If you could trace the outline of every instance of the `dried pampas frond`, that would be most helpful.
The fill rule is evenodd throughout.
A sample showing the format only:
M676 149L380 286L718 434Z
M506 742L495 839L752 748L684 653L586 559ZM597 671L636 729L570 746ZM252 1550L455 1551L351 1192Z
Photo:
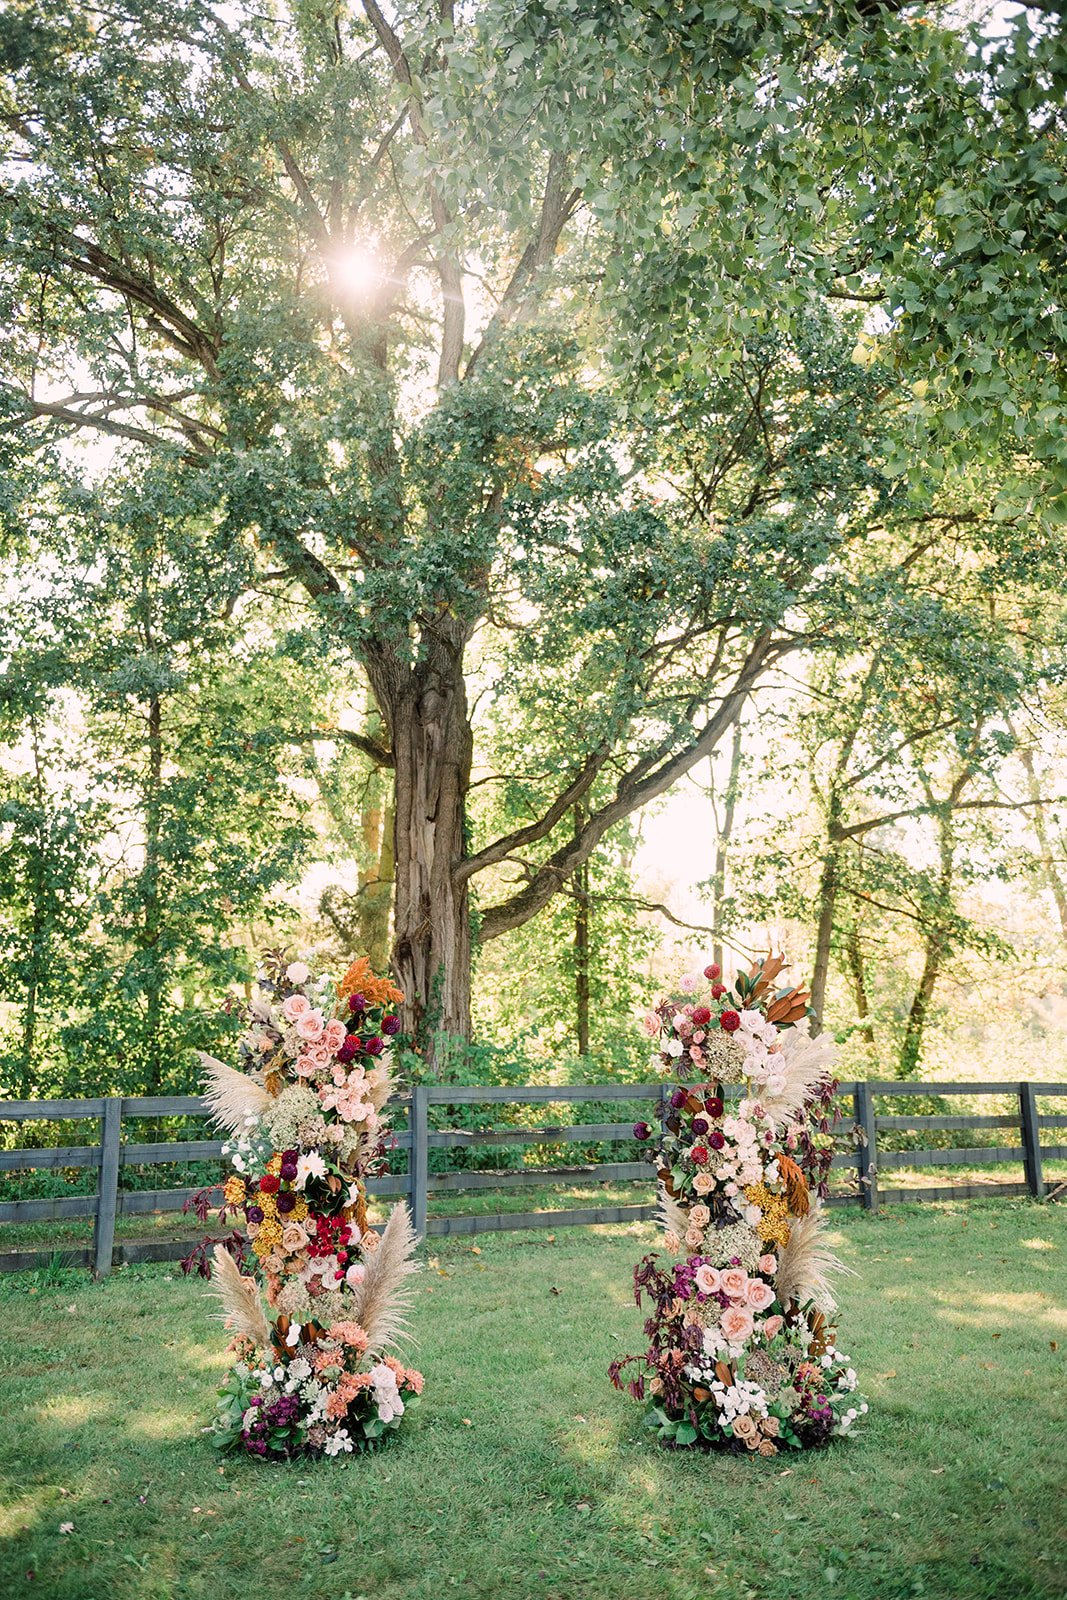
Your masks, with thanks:
M857 1275L825 1245L825 1218L821 1207L815 1202L806 1216L791 1219L789 1240L781 1250L776 1278L776 1291L783 1304L792 1302L802 1307L812 1302L821 1312L830 1313L836 1309L836 1301L829 1280L830 1274Z
M376 1111L381 1111L392 1093L395 1085L388 1066L380 1064L375 1070L381 1074L380 1080L368 1089L367 1096Z
M665 1232L674 1233L679 1240L683 1240L689 1225L686 1213L668 1193L661 1181L658 1185L659 1214L658 1219Z
M418 1242L407 1206L399 1203L393 1209L375 1250L364 1255L365 1275L357 1290L352 1315L368 1335L370 1352L378 1353L385 1348L397 1346L405 1336L407 1325L406 1313L410 1306L413 1291L408 1279L420 1266L412 1257Z
M250 1115L261 1116L271 1104L271 1095L250 1077L203 1052L199 1052L199 1058L205 1073L204 1097L215 1121L231 1133L238 1133Z
M253 1279L242 1276L234 1258L220 1243L213 1252L214 1266L211 1282L223 1308L225 1326L235 1334L249 1338L258 1347L266 1347L270 1344L271 1331L263 1310L258 1288Z
M798 1028L792 1028L780 1035L780 1049L770 1059L777 1064L785 1082L781 1089L773 1093L765 1088L758 1092L758 1102L779 1128L788 1123L801 1108L809 1092L827 1077L837 1057L837 1047L831 1035L821 1034L814 1038Z

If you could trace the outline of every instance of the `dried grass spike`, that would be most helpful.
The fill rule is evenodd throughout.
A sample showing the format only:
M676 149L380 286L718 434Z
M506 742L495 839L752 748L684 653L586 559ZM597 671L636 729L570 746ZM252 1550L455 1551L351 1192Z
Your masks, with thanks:
M271 1330L263 1310L258 1288L254 1280L242 1275L233 1257L220 1243L213 1251L214 1267L211 1281L216 1295L222 1304L225 1326L236 1335L247 1337L260 1349L270 1345Z
M776 1278L776 1290L781 1303L802 1306L813 1303L821 1312L830 1313L837 1308L829 1277L834 1274L856 1276L825 1244L825 1220L821 1207L816 1203L810 1206L808 1214L793 1220L788 1241L781 1250Z
M262 1116L271 1104L271 1095L250 1077L203 1052L198 1052L205 1075L204 1098L214 1120L230 1133L236 1133L244 1126L249 1116Z
M674 1233L679 1240L683 1240L689 1225L686 1213L668 1193L661 1181L658 1187L659 1215L658 1219L666 1233Z
M420 1265L411 1258L418 1242L407 1206L399 1203L393 1208L376 1250L365 1257L365 1275L357 1292L353 1315L367 1334L371 1353L378 1353L385 1348L397 1346L404 1338L407 1324L405 1312L409 1309L413 1290L408 1280Z

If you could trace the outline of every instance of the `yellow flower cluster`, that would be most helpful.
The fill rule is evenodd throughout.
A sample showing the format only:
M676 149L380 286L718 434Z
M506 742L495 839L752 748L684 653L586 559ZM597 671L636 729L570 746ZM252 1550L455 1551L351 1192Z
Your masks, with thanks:
M755 1226L763 1241L773 1241L783 1248L787 1244L790 1236L789 1211L787 1197L773 1194L764 1182L746 1187L744 1192L747 1200L759 1208L762 1214L761 1221Z
M230 1175L222 1187L225 1201L228 1206L236 1206L241 1204L245 1201L247 1193L245 1181L236 1175Z

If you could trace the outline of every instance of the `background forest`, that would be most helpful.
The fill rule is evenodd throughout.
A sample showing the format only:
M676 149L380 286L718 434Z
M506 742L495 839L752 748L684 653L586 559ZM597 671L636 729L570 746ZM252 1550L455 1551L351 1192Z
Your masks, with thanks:
M1060 1076L1067 1046L1067 607L1061 585L1067 448L1063 432L1064 46L1050 7L966 21L956 7L596 4L335 6L89 5L10 5L2 22L6 343L0 389L0 1095L20 1097L191 1089L195 1046L224 1051L231 1004L271 946L392 965L410 997L408 1070L480 1081L642 1075L645 1052L633 1020L678 967L784 946L853 1075Z

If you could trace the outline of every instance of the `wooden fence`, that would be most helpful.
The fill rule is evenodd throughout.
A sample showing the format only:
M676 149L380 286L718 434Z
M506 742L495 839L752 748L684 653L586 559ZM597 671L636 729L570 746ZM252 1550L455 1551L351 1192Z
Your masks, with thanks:
M407 1173L372 1180L371 1195L407 1198L418 1232L428 1236L646 1220L654 1216L651 1167L645 1160L516 1169L430 1171L429 1151L531 1145L634 1143L631 1122L572 1123L482 1130L431 1127L431 1107L623 1102L649 1105L649 1122L661 1115L664 1084L613 1084L566 1086L419 1086L392 1108L408 1124L395 1132L395 1146L407 1154ZM840 1096L851 1103L857 1134L855 1150L835 1155L834 1168L850 1170L857 1181L850 1192L831 1196L831 1204L857 1203L871 1211L888 1202L990 1195L1043 1197L1052 1186L1044 1177L1044 1161L1067 1161L1067 1145L1041 1144L1041 1129L1067 1128L1067 1115L1038 1114L1037 1097L1067 1097L1067 1083L904 1083L889 1081L841 1084ZM93 1217L93 1247L61 1251L68 1265L91 1266L98 1277L106 1275L114 1264L179 1258L189 1247L181 1242L115 1242L118 1216L178 1211L202 1187L135 1189L121 1186L123 1167L220 1160L221 1139L138 1142L123 1137L126 1124L140 1120L207 1115L200 1097L173 1096L0 1102L0 1122L95 1122L99 1140L93 1145L0 1149L0 1172L82 1169L97 1172L93 1194L0 1201L0 1225ZM543 1211L429 1216L430 1196L454 1192L592 1182L635 1182L651 1195L648 1202ZM886 1189L881 1175L898 1168L985 1165L1021 1162L1025 1182ZM1001 1115L878 1114L875 1099L962 1096L1012 1096L1018 1109ZM978 1129L1015 1129L1019 1144L879 1151L878 1133ZM15 1250L0 1253L0 1270L15 1270L47 1263L52 1251Z

